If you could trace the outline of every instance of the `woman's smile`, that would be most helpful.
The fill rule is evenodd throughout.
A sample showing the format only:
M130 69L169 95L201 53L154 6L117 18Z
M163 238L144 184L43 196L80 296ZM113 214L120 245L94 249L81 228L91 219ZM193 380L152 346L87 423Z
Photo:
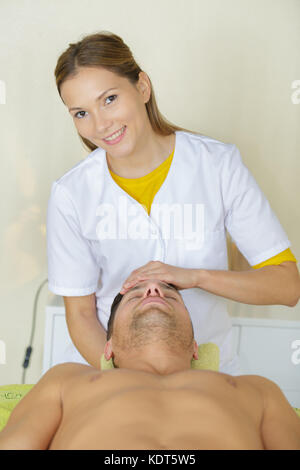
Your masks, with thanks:
M110 136L111 137L105 138L103 139L105 143L106 143L109 145L113 145L118 143L122 140L126 133L127 127L128 126L124 126L124 127Z

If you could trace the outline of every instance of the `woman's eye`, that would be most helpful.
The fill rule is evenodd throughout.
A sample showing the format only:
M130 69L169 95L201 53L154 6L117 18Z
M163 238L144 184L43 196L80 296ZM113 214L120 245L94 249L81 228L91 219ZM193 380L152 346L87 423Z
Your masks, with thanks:
M80 111L81 112L78 112L74 115L75 117L76 118L80 119L85 116L80 116L79 118L80 113L85 113L85 111Z
M80 113L85 113L85 111L80 111L78 112L73 116L78 119L83 119L81 118L86 117ZM105 102L111 98L112 98L114 99L107 104L109 104L116 99L117 95L111 95L105 99Z
M111 95L105 99L105 103L106 101L107 100L111 98L114 98L113 101L115 101L115 96L116 97L118 96L116 95Z

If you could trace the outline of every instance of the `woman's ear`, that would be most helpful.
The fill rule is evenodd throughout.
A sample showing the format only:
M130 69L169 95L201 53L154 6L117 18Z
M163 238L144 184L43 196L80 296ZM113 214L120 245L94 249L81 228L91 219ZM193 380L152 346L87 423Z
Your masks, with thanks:
M110 340L106 342L104 349L104 354L105 358L107 361L111 359L114 355L113 356L112 345L112 339L110 339Z
M139 74L138 88L140 92L144 99L144 103L146 104L149 100L151 95L151 84L148 75L143 71L142 70Z

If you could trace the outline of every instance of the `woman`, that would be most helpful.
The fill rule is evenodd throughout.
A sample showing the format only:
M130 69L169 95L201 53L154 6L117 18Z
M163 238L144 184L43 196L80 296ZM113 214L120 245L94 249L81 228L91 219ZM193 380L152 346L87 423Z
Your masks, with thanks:
M249 304L275 304L294 305L299 297L299 275L287 236L254 179L244 164L236 147L170 124L159 112L150 78L136 63L129 48L118 35L102 32L86 37L66 50L58 59L55 74L58 91L72 117L79 136L91 153L52 184L47 217L48 268L49 290L64 297L68 329L73 342L63 360L87 362L98 368L106 339L106 330L112 302L118 292L125 293L128 287L124 285L127 279L130 287L147 276L171 283L179 288L194 325L197 343L215 342L220 347L220 370L234 374L239 373L237 357L232 353L231 322L227 312L225 298ZM228 271L226 237L226 229L252 267L260 269L245 272Z

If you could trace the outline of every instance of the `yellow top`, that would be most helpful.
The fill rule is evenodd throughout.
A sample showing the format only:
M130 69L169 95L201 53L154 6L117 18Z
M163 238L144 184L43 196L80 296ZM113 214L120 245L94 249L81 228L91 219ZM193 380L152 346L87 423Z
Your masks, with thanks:
M172 152L164 162L151 172L143 177L130 179L118 176L109 169L111 175L114 180L121 188L142 205L149 215L150 213L152 203L155 195L158 191L163 183L169 171L173 158L175 147ZM277 265L285 261L291 261L298 262L289 248L276 255L256 265L252 266L255 270L267 265Z
M149 215L150 213L152 203L155 195L158 191L163 183L167 175L172 162L173 158L175 147L172 152L169 156L164 162L151 172L143 177L131 179L127 178L121 177L115 174L110 170L111 176L120 187L143 206Z

